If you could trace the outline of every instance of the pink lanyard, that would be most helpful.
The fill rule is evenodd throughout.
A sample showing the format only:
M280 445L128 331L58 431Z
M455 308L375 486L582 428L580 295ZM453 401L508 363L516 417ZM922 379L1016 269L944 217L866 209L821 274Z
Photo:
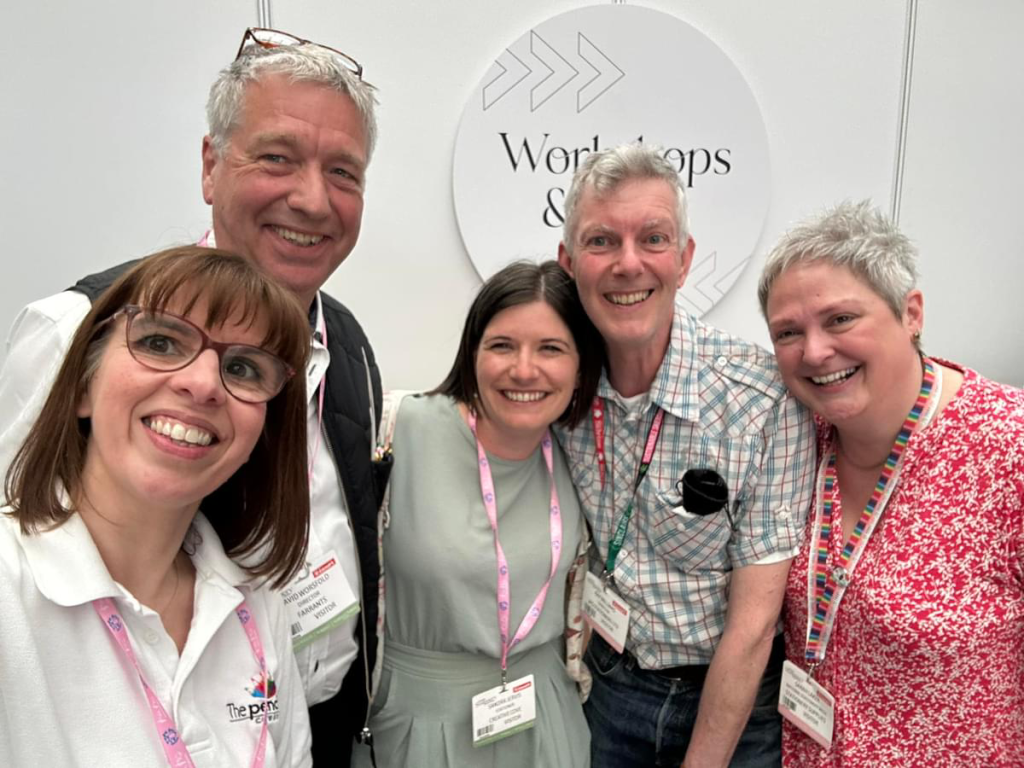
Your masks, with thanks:
M808 629L804 656L812 668L822 663L841 599L851 581L854 569L895 486L902 468L902 458L910 436L920 423L928 424L939 399L933 396L942 386L935 386L937 375L931 361L925 358L921 388L914 405L903 423L871 496L854 529L831 570L826 567L833 529L841 534L842 528L834 497L836 453L834 449L822 460L814 521L817 532L817 546L809 562Z
M499 628L502 648L501 661L502 687L507 683L507 659L509 650L526 638L539 619L545 602L547 593L558 566L562 542L562 523L553 467L553 451L550 432L546 431L541 444L551 483L549 524L551 541L551 568L547 579L536 596L513 637L509 641L510 615L510 580L508 564L499 539L496 497L489 462L476 430L477 420L473 409L468 410L468 422L476 440L482 497L494 537L497 561L497 599Z
M118 646L131 663L138 674L148 701L156 729L168 763L173 768L179 767L194 768L194 763L173 721L147 683L134 653L122 619L118 613L114 602L109 598L93 600L93 606L110 632ZM244 601L235 611L245 631L255 658L259 665L264 684L269 698L271 682L267 673L264 651L255 623ZM268 729L267 722L268 712L264 712L260 737L252 763L252 768L260 768L264 765Z
M314 472L314 466L320 443L322 430L322 420L326 375L324 370L318 390L318 407L317 414L318 420L314 445L309 458L308 475L308 483L311 489ZM319 313L319 329L321 333L323 346L327 348L327 331L325 321L321 310Z
M592 405L592 423L596 447L596 455L599 471L599 477L602 491L604 490L606 478L606 459L604 447L605 435L604 405L600 396L595 396Z
M595 396L592 405L592 424L596 448L596 454L599 470L599 477L602 491L604 490L606 478L605 429L605 406L600 396ZM650 464L664 417L664 411L659 408L648 434L641 464L634 487L634 494L638 488Z

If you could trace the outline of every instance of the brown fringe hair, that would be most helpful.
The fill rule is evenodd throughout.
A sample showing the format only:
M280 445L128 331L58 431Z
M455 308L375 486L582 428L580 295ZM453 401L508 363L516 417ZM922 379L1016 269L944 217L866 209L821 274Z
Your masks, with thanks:
M555 260L538 263L524 261L515 262L503 268L484 283L469 309L455 360L447 376L431 393L448 395L458 402L483 409L483 403L477 400L479 389L475 368L478 348L488 325L499 312L512 307L539 301L546 303L555 311L571 332L579 355L579 387L565 410L556 422L572 430L585 418L597 391L605 356L602 340L583 309L573 280Z

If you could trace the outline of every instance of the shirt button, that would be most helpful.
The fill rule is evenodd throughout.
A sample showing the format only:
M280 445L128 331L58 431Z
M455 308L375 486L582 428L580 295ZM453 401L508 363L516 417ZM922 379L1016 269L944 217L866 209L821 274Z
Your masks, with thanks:
M725 367L728 363L728 359L724 356L719 356L715 362L716 367L721 368Z
M151 645L155 645L159 640L159 635L153 630L149 629L145 631L143 637L146 642Z
M790 507L788 505L784 505L779 507L776 511L776 515L782 520L788 520L791 515Z

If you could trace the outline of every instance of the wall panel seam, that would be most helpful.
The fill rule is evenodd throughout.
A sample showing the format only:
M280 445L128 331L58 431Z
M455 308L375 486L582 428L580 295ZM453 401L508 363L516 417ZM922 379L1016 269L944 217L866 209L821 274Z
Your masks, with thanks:
M906 156L906 146L912 86L918 0L907 0L907 12L906 16L901 85L900 106L898 119L897 142L891 202L891 219L898 225L900 217Z

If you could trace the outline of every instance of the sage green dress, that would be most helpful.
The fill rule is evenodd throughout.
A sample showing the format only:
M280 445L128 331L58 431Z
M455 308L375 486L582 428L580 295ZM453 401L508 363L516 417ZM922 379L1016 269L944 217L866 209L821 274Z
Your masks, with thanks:
M483 747L472 746L471 697L501 683L494 538L481 497L475 440L453 401L445 396L416 396L403 400L393 439L395 463L391 479L390 525L385 534L386 622L382 678L370 723L379 768L421 767L428 768L584 768L590 764L589 732L577 691L564 666L565 579L582 533L582 515L560 448L554 442L555 476L563 522L562 554L540 618L526 639L509 652L509 681L533 673L537 692L537 718L534 727ZM507 461L489 455L497 499L499 536L509 565L511 591L510 634L514 633L550 571L550 481L541 447L525 461ZM369 766L369 750L356 746L355 765Z

